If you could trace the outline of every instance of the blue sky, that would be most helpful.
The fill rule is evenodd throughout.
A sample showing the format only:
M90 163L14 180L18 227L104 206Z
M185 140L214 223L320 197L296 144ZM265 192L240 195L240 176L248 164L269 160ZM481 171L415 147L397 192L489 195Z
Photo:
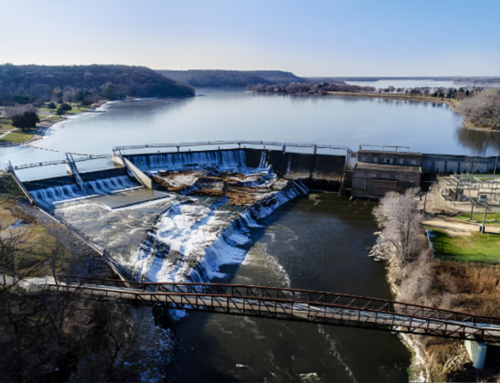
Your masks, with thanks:
M377 76L500 75L500 1L472 0L468 1L410 0L390 1L376 0L284 1L201 0L163 1L151 0L47 1L3 0L1 10L3 16L0 25L0 63L28 64L119 64L142 65L157 69L277 69L291 71L300 76Z

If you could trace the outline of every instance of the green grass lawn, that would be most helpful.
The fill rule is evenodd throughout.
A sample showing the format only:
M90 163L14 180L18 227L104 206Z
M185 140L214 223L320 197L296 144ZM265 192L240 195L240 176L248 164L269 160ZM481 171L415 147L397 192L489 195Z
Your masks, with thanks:
M500 174L495 174L495 176L492 175L494 174L474 174L474 177L480 180L491 180L495 178L496 179L500 178Z
M0 123L0 133L4 133L6 131L11 130L16 128L11 125L5 124Z
M75 114L86 110L90 108L84 107L80 107L80 109L76 103L69 103L72 107L73 109L67 112L67 114ZM55 114L57 110L58 109L49 110L48 108L44 107L42 108L36 108L38 109L40 114L46 114L44 115ZM55 104L58 106L61 104Z
M487 214L486 217L486 227L489 225L493 226L500 227L500 214ZM481 213L477 214L473 214L473 220L470 222L478 223L482 224L484 215L484 213ZM468 221L471 215L467 213L463 213L455 217L456 218L464 221Z
M90 108L82 107L79 108L73 105L72 104L73 108L73 109L67 112L67 114L74 114L82 112L89 109Z
M469 236L451 236L444 231L439 229L430 229L431 241L433 245L435 254L437 258L448 261L469 262L477 262L495 264L500 264L500 235L494 234L483 234L474 232Z
M26 131L24 132L20 130L11 133L1 139L0 138L0 142L23 142L28 140L31 139L36 131L34 130L30 131Z
M13 120L7 119L1 119L0 117L0 132L2 131L11 130L16 128L11 125L12 121Z
M60 120L61 116L57 115L54 115L50 117L45 119L45 121L55 121Z
M37 108L39 112L40 112L44 114L50 114L56 111L54 110L56 109L53 109L51 110L45 107L41 107Z

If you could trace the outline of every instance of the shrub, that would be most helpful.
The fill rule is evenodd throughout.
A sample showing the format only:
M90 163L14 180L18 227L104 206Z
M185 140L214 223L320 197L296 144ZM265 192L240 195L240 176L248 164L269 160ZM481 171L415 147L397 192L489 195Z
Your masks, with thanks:
M38 115L34 112L30 111L28 111L21 115L15 115L12 119L12 126L14 126L22 129L22 130L34 128L36 127L36 123L40 122Z

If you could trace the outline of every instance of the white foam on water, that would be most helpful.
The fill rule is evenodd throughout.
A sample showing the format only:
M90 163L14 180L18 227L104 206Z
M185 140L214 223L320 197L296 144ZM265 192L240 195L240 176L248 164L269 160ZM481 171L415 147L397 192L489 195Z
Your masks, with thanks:
M321 325L318 324L318 332L322 334L329 345L329 348L330 352L344 368L347 373L352 380L353 383L357 383L357 381L352 371L342 358L336 346L336 340L331 337L330 334L327 334Z
M256 221L272 213L275 209L301 193L293 185L289 185L279 191L271 193L264 199L241 214L224 210L212 210L198 200L193 199L187 202L174 203L169 210L162 214L157 224L158 229L152 235L155 241L159 241L170 247L169 255L163 258L157 257L155 252L145 243L139 250L133 264L134 271L138 279L163 282L174 281L208 282L218 278L224 278L228 276L220 271L221 265L240 264L245 260L246 251L237 247L249 241L247 234L249 227L261 227Z

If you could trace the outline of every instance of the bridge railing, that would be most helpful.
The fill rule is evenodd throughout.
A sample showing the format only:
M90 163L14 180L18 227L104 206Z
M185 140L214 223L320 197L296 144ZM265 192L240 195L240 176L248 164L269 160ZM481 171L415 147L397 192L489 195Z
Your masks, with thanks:
M273 146L283 148L289 147L312 148L315 154L317 149L345 150L348 154L353 155L354 153L350 148L344 145L328 145L309 143L295 143L271 141L252 141L240 140L238 141L204 141L192 142L170 143L160 143L136 145L118 146L113 148L113 151L117 152L121 151L130 150L146 149L165 148L169 147L173 148L201 146L212 146L235 145L239 146L244 145Z
M158 292L178 294L201 294L240 297L251 297L267 299L276 299L308 304L347 307L354 309L373 311L422 318L461 322L467 322L473 324L479 323L491 325L500 325L500 317L479 316L456 311L446 310L420 305L369 297L337 293L297 289L248 285L199 283L153 282L142 282L128 281L130 287L148 292ZM120 281L108 279L100 279L85 277L65 276L63 280L67 283L100 285L105 286L114 286Z
M46 166L59 165L68 164L68 160L56 160L52 161L47 161L32 163L24 164L13 166L13 170L19 170L38 167ZM67 154L77 155L82 157L73 158L73 162L79 162L97 159L112 158L112 154L107 154L91 155L76 153L68 152Z

